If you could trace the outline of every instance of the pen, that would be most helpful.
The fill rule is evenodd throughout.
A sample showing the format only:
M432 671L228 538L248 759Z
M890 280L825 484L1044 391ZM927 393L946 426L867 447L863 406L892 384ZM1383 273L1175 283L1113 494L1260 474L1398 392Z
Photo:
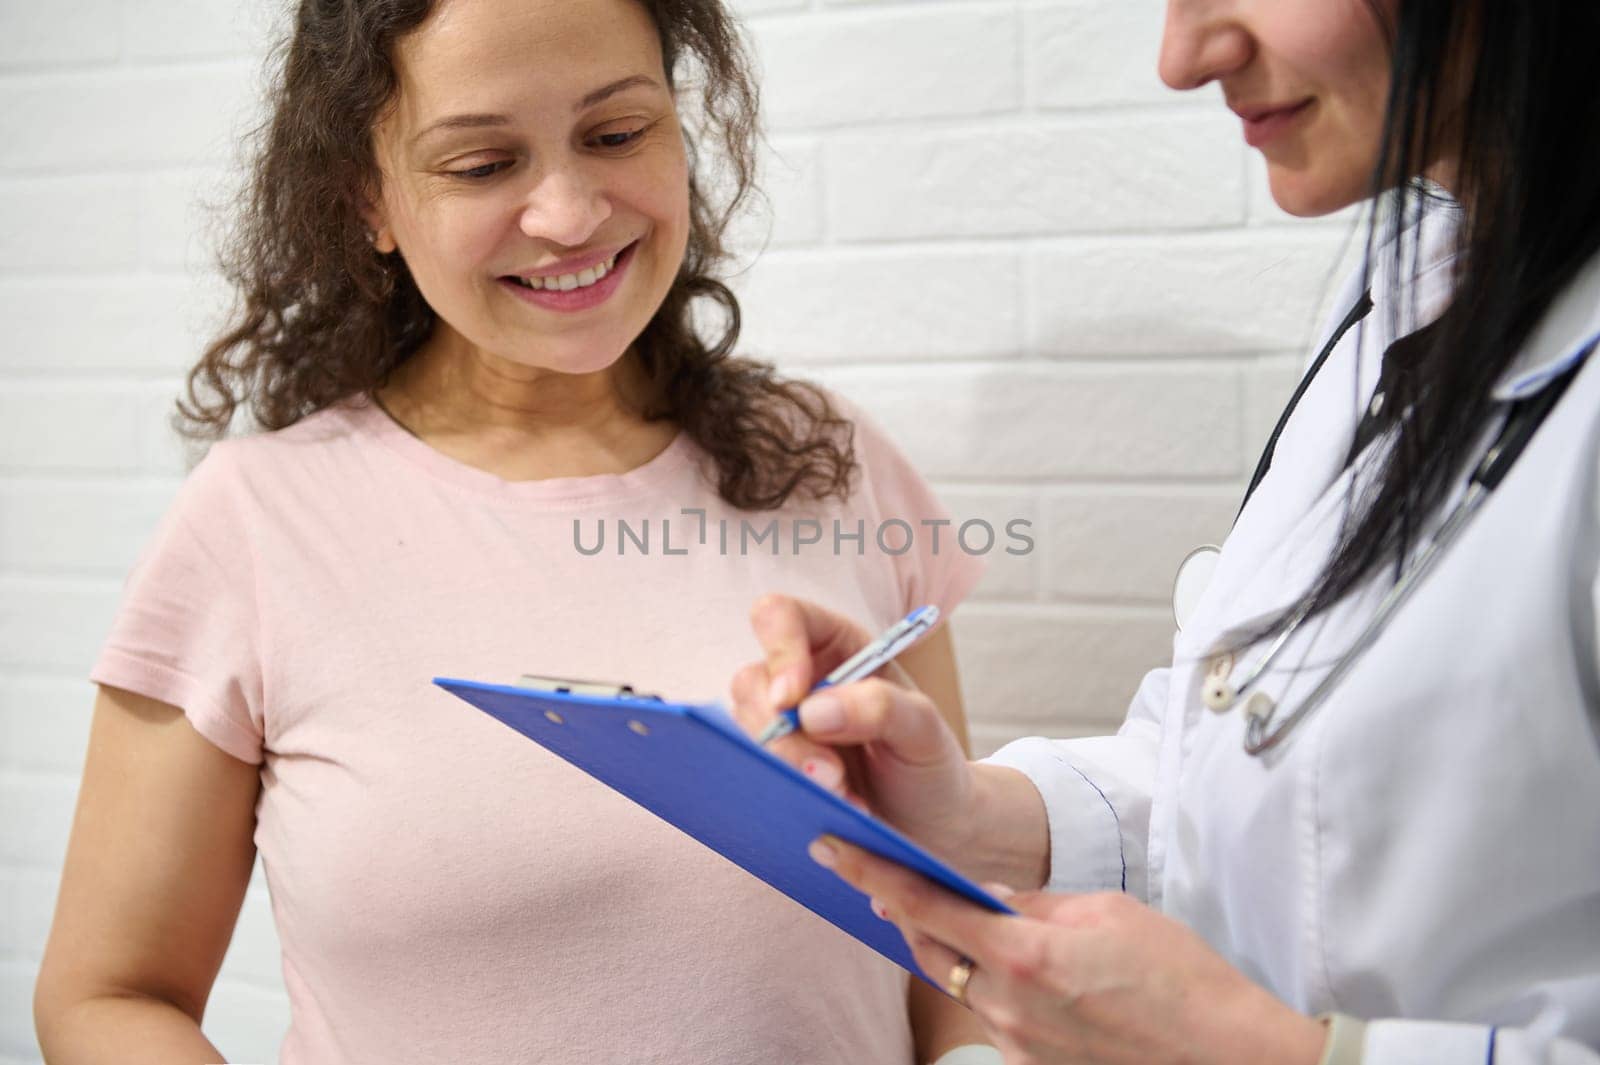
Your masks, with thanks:
M811 693L830 687L853 682L869 676L888 663L938 622L940 613L936 605L917 608L840 665L812 688ZM763 746L799 729L799 712L796 706L784 710L760 736L758 743Z

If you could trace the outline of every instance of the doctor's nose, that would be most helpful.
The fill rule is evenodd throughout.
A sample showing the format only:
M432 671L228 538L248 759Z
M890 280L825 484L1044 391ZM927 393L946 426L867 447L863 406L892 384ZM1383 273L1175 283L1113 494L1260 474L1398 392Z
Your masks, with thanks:
M1254 53L1254 43L1249 32L1233 15L1231 0L1168 0L1164 30L1157 70L1162 81L1177 91L1197 89L1212 81L1226 77L1248 64Z
M519 218L519 227L526 235L568 247L575 247L586 244L612 212L611 203L603 188L592 181L578 167L547 172L530 193Z

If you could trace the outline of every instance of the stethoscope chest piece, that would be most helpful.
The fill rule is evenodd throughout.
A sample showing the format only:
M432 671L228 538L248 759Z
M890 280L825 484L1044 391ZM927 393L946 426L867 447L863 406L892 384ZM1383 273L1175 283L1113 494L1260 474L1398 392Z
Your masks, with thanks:
M1220 548L1213 545L1202 545L1189 552L1179 565L1175 578L1172 599L1174 621L1179 631L1183 630L1213 579L1221 553Z

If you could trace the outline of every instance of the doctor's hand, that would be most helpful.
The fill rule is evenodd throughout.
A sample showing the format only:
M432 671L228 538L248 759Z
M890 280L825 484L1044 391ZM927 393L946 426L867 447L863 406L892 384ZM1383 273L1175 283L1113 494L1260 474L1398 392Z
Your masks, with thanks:
M834 687L800 701L817 682L871 641L872 635L845 618L809 602L771 594L757 601L751 611L751 625L767 657L738 671L731 686L734 715L752 736L761 733L782 710L801 701L801 730L774 742L769 749L824 787L876 813L939 854L955 853L970 830L974 775L961 746L930 699L893 662L871 679Z
M750 608L750 623L767 657L738 671L731 689L734 716L755 737L784 709L800 702L800 730L773 742L771 751L821 785L887 820L938 854L955 854L970 830L974 771L933 701L918 691L898 665L890 664L874 677L804 697L814 684L872 640L872 633L816 604L780 595L767 595Z
M1020 915L995 914L946 891L908 870L830 837L812 844L813 858L874 899L874 907L900 928L924 973L945 984L964 956L974 963L964 996L1008 1063L1073 1063L1077 1065L1199 1065L1203 1063L1316 1065L1327 1037L1322 1024L1288 1007L1240 973L1186 927L1123 894L1067 895L1011 892L991 885Z
M770 750L824 787L864 807L974 877L1028 886L1042 885L1048 868L1048 826L1041 797L1028 779L1016 770L971 763L934 703L892 662L878 676L811 695L800 704L801 731L775 741ZM871 635L849 620L811 603L773 594L756 602L750 618L766 657L738 671L731 688L735 716L752 735L759 735L780 711L800 701L814 684L870 641Z

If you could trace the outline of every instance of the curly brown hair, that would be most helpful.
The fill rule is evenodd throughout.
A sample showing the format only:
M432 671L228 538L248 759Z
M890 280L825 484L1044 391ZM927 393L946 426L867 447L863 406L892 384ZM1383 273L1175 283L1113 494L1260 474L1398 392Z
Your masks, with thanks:
M208 444L224 436L242 406L263 429L279 429L343 400L373 393L427 339L436 319L400 255L375 252L361 210L364 191L378 184L372 132L397 90L392 46L428 19L435 0L302 0L269 92L270 116L255 133L255 160L221 264L239 299L230 324L189 372L175 424L192 441ZM684 260L662 304L632 346L650 390L643 416L674 421L714 462L720 496L740 509L776 509L796 491L805 499L845 498L855 463L849 425L818 387L778 376L770 365L732 355L741 325L735 295L713 273L729 259L723 238L729 221L754 191L758 95L737 26L718 0L640 0L657 26L669 83L694 85L700 106L684 132L690 163L690 228ZM690 127L716 144L720 197L712 199ZM701 300L722 313L696 315Z

